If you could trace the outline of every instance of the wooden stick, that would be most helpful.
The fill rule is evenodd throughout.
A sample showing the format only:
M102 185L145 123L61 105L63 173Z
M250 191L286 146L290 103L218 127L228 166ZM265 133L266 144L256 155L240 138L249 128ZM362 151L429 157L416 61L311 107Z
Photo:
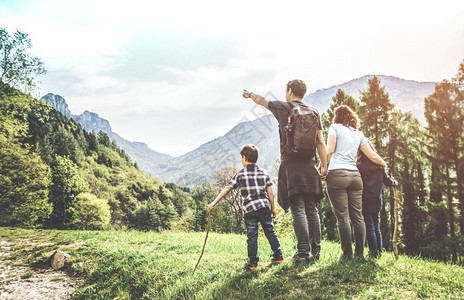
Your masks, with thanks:
M203 255L205 247L209 232L210 228L210 221L211 215L209 211L208 212L208 219L207 230L204 242L202 249L201 254L197 262L193 271L194 274L197 268Z
M395 217L394 223L393 242L393 250L395 257L396 261L398 258L398 250L397 246L398 232L398 197L397 188L395 187L393 187L394 205L394 219Z

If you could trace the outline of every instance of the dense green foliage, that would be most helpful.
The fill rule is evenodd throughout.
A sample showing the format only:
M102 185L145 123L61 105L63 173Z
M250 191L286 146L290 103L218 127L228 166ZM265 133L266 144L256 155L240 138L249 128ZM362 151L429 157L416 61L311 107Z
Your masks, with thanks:
M99 229L103 229L107 228L110 223L111 217L111 213L110 208L106 200L97 198L95 195L88 193L80 193L76 198L73 204L69 209L69 225L73 228L82 228L86 230Z
M48 197L48 189L50 185L50 171L48 166L44 164L38 155L20 147L19 145L13 144L9 144L6 139L1 142L0 147L0 224L31 226L47 218L51 211L52 205L47 201Z
M452 82L445 80L436 85L434 93L425 99L425 116L428 124L426 132L427 147L425 152L431 164L429 216L430 222L427 227L425 236L429 242L429 246L425 249L426 255L447 260L449 259L463 261L464 225L464 91L459 84L460 78L459 72ZM464 69L464 61L460 65L460 70ZM446 246L446 251L442 251L442 246ZM456 211L459 211L459 217L456 217Z
M462 299L464 288L464 267L402 256L396 261L391 252L384 253L381 259L361 262L339 260L340 252L338 243L323 241L321 259L313 265L297 265L287 258L294 253L295 242L292 236L281 239L285 260L283 264L271 265L269 257L271 250L264 235L259 237L259 252L261 257L258 270L251 272L241 271L246 261L246 235L211 233L202 259L195 273L191 273L199 257L205 233L146 233L135 231L83 231L27 230L0 228L0 237L12 243L12 247L19 250L11 258L22 257L28 263L37 267L50 265L49 257L57 250L62 249L71 255L68 273L79 276L85 275L87 281L74 292L73 299ZM38 247L39 243L46 246Z
M103 132L97 134L85 132L80 125L62 115L47 104L8 86L0 82L0 203L2 207L0 211L0 225L7 226L93 229L112 228L138 228L144 230L155 230L168 229L182 218L185 213L193 210L194 202L188 191L173 184L164 183L138 170L126 153L122 150Z

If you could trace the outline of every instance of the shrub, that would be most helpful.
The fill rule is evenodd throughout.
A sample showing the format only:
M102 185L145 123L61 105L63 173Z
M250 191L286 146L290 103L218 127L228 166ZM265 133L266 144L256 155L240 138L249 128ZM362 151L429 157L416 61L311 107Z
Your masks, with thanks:
M69 226L76 229L94 230L105 229L108 225L110 221L110 208L106 200L97 198L95 195L88 193L82 193L77 196L75 201L72 206L69 210L70 214L69 222Z

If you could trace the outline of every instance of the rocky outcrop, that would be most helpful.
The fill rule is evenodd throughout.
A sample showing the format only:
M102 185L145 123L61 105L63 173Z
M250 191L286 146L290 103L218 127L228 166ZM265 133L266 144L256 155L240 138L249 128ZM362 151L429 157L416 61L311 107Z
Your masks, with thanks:
M67 103L63 97L59 95L49 93L42 97L43 101L44 100L62 114L68 118L71 118L72 116Z
M86 110L83 114L75 116L73 116L73 119L77 121L86 131L93 131L97 134L100 130L106 133L112 132L112 130L110 124L107 120L102 118L97 114Z

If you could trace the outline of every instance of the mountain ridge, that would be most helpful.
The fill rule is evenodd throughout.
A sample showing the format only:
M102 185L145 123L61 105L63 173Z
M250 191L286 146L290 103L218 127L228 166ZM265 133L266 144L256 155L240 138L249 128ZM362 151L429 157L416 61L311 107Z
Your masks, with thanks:
M383 75L363 75L365 76L340 84L329 87L330 88L319 89L312 93L305 96L303 100L306 103L314 106L322 113L326 111L330 105L333 96L338 89L342 89L348 94L359 100L361 95L361 91L367 89L368 82L373 76L377 76L381 81L381 85L388 92L391 102L404 111L411 111L419 120L424 121L424 114L423 103L424 97L428 95L432 93L436 84L435 82L421 82L413 80L408 80L393 76ZM420 106L416 105L418 101L422 102ZM425 96L423 97L418 96L418 94Z
M260 150L260 157L258 163L265 168L272 168L280 156L278 126L274 117L270 114L252 121L242 122L236 125L225 134L203 144L191 151L176 157L154 151L143 142L131 142L121 137L116 133L112 131L108 121L99 117L98 114L86 111L80 116L71 116L87 130L97 132L101 130L118 143L121 148L126 151L142 170L163 180L190 187L203 182L211 180L212 173L216 170L229 165L241 165L238 153L242 145L246 143L255 143ZM436 83L402 79L394 76L380 75L375 75L380 78L381 84L389 94L391 102L398 108L404 111L411 111L419 120L424 121L423 114L424 110L423 99L433 92ZM337 90L342 89L348 94L359 100L362 91L367 90L368 82L374 75L366 75L341 84L318 90L307 95L303 98L304 102L317 108L321 114L327 110ZM62 109L68 106L62 104L57 106ZM54 99L60 99L58 94Z

